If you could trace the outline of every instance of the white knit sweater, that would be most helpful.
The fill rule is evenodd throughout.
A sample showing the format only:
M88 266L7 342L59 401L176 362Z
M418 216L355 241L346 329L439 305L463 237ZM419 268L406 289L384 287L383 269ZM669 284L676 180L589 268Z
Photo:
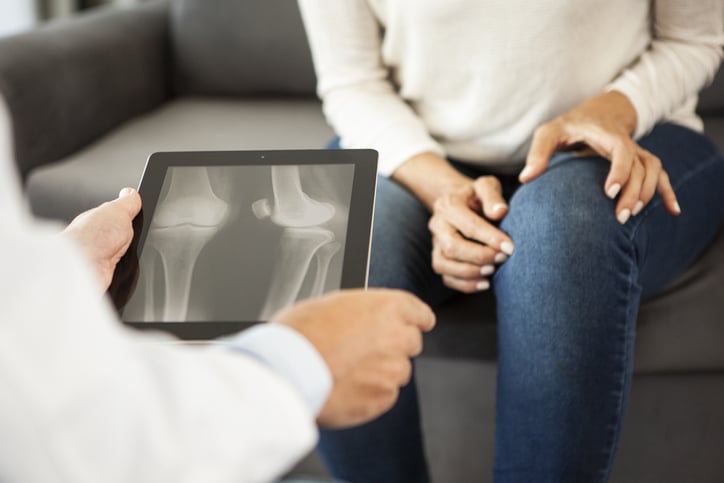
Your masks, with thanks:
M534 129L545 121L563 113L588 98L613 88L629 97L639 115L635 138L643 135L663 118L701 131L701 121L694 112L698 92L712 78L720 62L724 40L724 0L299 0L310 42L327 119L340 136L344 147L372 147L380 152L380 173L389 174L413 155L428 151L474 163L513 169L524 160Z

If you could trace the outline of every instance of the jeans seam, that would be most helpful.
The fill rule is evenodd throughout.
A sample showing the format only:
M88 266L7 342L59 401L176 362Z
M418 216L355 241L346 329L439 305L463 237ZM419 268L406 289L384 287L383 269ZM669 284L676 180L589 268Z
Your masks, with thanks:
M626 296L628 303L626 309L626 317L619 329L623 342L623 353L621 359L622 363L620 367L620 379L618 383L617 405L615 409L615 413L613 425L610 430L610 435L606 451L607 461L604 467L601 471L601 477L600 481L603 483L608 481L613 466L616 450L616 446L619 440L624 417L623 410L625 396L626 370L630 363L631 344L632 346L635 336L630 338L627 335L628 325L632 323L633 318L631 313L632 309L632 294L635 283L633 279L634 268L635 264L633 258L635 251L633 243L628 244L629 254L628 286L626 290Z

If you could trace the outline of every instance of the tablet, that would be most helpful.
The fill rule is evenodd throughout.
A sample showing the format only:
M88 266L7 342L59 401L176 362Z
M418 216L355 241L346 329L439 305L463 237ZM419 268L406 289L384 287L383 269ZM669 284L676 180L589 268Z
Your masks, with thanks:
M186 340L206 340L237 332L255 323L267 321L278 311L300 300L343 288L366 287L376 183L377 153L371 150L281 150L274 151L160 152L149 156L139 188L144 207L134 222L134 239L131 247L118 265L109 293L124 323L140 329L161 329Z

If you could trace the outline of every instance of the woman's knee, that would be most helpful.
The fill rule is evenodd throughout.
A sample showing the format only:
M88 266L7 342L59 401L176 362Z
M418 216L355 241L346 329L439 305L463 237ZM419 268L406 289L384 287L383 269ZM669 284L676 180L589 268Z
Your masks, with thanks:
M539 178L519 188L510 201L510 210L500 227L512 237L516 248L514 256L505 264L513 265L524 264L525 268L514 272L525 273L534 269L538 272L570 270L573 264L587 266L603 263L616 251L620 252L623 244L627 244L628 227L617 222L614 211L615 203L606 197L603 186L610 165L601 158L576 158L571 156L553 166Z

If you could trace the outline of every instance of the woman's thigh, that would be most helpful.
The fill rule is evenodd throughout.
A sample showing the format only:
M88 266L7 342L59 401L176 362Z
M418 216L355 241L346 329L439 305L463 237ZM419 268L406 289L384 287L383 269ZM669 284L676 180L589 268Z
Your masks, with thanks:
M642 146L659 157L670 178L682 210L681 216L670 216L663 207L661 199L657 196L633 221L632 236L638 257L639 279L642 286L644 299L656 294L669 282L693 263L711 243L724 223L724 158L711 141L701 134L673 124L664 124L656 127L653 132L639 141Z

